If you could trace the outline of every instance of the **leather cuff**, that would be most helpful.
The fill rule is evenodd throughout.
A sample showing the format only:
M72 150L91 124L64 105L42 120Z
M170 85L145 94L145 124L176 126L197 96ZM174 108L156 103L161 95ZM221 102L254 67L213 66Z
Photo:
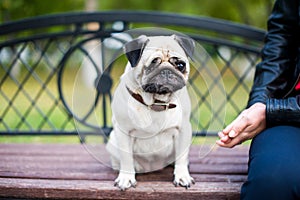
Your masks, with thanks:
M266 118L267 126L269 127L281 125L292 125L299 126L300 124L300 109L298 104L296 98L292 97L291 98L285 99L268 99L266 103Z

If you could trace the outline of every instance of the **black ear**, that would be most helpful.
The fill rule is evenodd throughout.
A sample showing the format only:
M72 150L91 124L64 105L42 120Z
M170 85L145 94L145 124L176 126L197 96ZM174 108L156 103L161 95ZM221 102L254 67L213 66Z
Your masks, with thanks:
M174 38L179 44L183 49L188 57L190 57L193 61L193 55L195 47L195 41L192 39L191 38L182 36L174 35Z
M137 38L125 44L124 49L125 55L126 53L127 58L130 63L132 67L135 67L138 63L142 54L143 51L145 47L149 40L146 35L142 35Z

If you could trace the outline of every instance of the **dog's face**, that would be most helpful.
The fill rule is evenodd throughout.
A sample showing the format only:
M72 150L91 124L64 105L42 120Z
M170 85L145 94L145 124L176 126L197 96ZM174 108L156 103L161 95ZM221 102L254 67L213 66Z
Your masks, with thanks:
M173 35L171 36L160 36L150 37L142 36L126 44L124 49L127 57L132 67L132 71L135 79L142 89L146 92L160 94L172 93L184 87L188 79L190 67L188 57L193 54L194 46L194 40Z

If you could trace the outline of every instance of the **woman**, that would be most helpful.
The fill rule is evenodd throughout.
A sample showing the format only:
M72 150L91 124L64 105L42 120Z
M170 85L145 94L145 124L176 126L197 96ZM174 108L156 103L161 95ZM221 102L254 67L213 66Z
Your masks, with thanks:
M219 133L220 140L216 141L220 146L231 148L249 139L253 138L249 154L249 161L248 178L242 187L241 195L241 199L279 199L283 200L292 199L300 199L300 93L300 0L277 0L268 21L268 32L266 36L265 45L262 51L262 62L257 65L254 82L247 107L235 120Z

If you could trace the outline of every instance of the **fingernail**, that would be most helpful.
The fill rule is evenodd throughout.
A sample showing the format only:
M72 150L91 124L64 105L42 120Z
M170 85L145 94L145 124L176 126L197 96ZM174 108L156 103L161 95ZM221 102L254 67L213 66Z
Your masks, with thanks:
M219 131L221 132L218 132L218 135L221 139L221 137L225 137L224 136L223 132Z
M220 141L225 143L226 142L227 142L229 138L227 137L229 136L225 136L221 138Z
M224 143L222 141L218 140L217 139L216 144L220 145L224 145Z
M232 138L236 136L236 132L233 130L232 129L229 133L229 137L233 137Z

